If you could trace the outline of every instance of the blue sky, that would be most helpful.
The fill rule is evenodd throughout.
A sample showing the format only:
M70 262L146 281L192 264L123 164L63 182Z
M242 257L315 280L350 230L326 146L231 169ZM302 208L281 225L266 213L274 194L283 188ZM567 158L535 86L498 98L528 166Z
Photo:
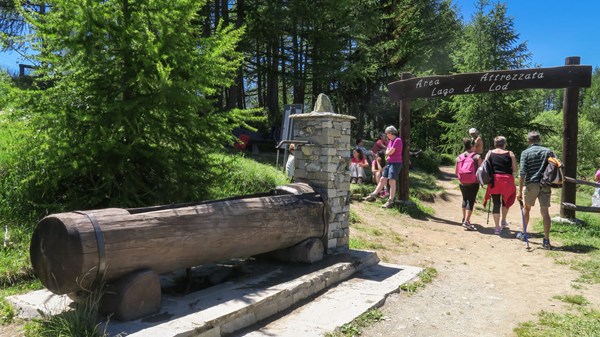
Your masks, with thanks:
M591 65L595 67L600 66L600 0L505 0L508 15L513 17L516 32L520 34L520 40L526 42L529 50L533 55L532 60L532 66L538 65L545 67L562 66L567 56L580 56L582 64ZM468 22L475 9L476 0L453 0L457 5L464 21ZM0 68L8 68L14 71L18 71L19 55L15 53L0 53Z
M532 66L539 65L543 67L563 66L567 56L581 56L581 64L592 65L594 68L600 66L600 0L506 0L502 2L507 4L507 14L513 18L515 31L519 34L521 42L526 42L529 50L532 54ZM475 4L478 0L452 0L459 6L459 11L463 16L463 21L469 22L471 16L475 10Z

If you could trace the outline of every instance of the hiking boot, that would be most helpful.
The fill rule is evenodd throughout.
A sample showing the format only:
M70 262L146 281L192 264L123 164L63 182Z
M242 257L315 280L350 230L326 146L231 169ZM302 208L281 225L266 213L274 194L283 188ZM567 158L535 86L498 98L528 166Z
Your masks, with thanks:
M377 196L377 194L373 193L369 194L366 198L365 196L365 201L367 201L372 202L376 200Z
M509 225L507 221L503 220L502 222L501 220L501 228L505 228L509 227Z
M542 248L547 250L551 250L552 248L550 244L550 243L549 239L543 239L543 243Z
M522 233L524 232L520 232L516 234L516 238L519 240L524 241L526 240L526 234Z
M495 228L494 229L494 234L496 235L500 235L502 231L502 227L497 227Z
M394 201L388 199L388 201L382 205L382 208L393 208L394 204Z
M467 230L471 231L475 231L477 230L476 227L469 222L468 221L464 221L462 224L462 228L463 227Z

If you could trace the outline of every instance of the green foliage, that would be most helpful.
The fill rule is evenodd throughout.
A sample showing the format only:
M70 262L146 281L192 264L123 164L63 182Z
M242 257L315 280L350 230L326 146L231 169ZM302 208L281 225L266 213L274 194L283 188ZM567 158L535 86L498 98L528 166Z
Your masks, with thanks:
M579 314L569 313L554 313L543 311L538 314L539 322L532 322L520 323L518 327L513 330L520 337L552 337L575 336L596 336L600 330L600 312L592 309L581 309Z
M111 207L130 207L199 200L205 197L208 185L216 178L210 174L208 154L221 149L232 140L231 129L254 118L255 111L221 111L214 108L214 95L222 88L230 85L243 56L235 48L244 31L227 26L219 26L211 37L203 37L198 21L203 2L184 0L158 2L146 0L131 3L120 0L76 2L57 0L52 2L52 10L43 15L23 12L34 29L33 46L39 53L36 57L42 66L35 73L37 80L35 89L20 91L18 106L8 117L11 123L18 123L23 136L13 141L2 182L3 204L10 205L8 216L20 219L36 219L50 212L65 210Z
M596 123L582 117L579 121L579 126L577 150L577 174L578 178L583 177L593 180L593 177L600 164L600 147L597 145L600 144L600 134ZM544 111L533 121L548 130L555 130L547 135L542 134L542 143L550 148L561 158L563 158L562 153L563 137L561 132L563 123L563 113L554 111Z
M431 174L435 174L439 173L439 167L441 163L441 157L439 153L430 149L427 149L418 157L410 159L413 167L421 170Z
M376 250L385 249L385 246L384 246L380 243L370 241L359 237L351 236L349 240L349 246L351 249L368 250Z
M499 2L494 3L488 11L489 3L485 0L479 0L476 5L477 11L473 14L472 21L466 26L460 46L453 55L454 63L459 73L523 68L530 57L526 44L517 42L519 37L514 28L514 20L506 14L506 4ZM462 137L468 137L467 129L474 127L478 129L483 140L485 148L493 148L493 138L499 135L505 136L510 144L522 144L525 136L530 127L530 118L525 113L524 107L527 101L527 95L523 90L509 93L497 93L453 96L449 108L455 113L454 118L456 123L442 123L449 131L441 136L446 142L445 149L453 153L459 153L462 148Z
M586 305L590 303L586 298L581 295L558 295L553 297L554 298L563 301L563 302L581 306Z
M335 331L331 332L325 334L326 337L349 337L358 336L362 334L362 329L370 326L384 319L383 313L378 309L371 309L358 317L349 323L345 324Z
M269 192L277 186L290 183L287 177L282 171L276 169L272 166L259 163L251 159L246 158L242 155L234 155L212 154L208 157L210 166L210 175L216 178L209 186L205 199L211 200L235 196Z
M401 290L410 293L408 294L413 294L419 290L423 288L428 284L432 282L434 278L438 276L438 272L435 268L430 267L426 268L418 274L418 280L410 282L405 283L400 286Z
M448 154L441 154L440 157L440 165L447 166L453 166L455 165L456 155Z

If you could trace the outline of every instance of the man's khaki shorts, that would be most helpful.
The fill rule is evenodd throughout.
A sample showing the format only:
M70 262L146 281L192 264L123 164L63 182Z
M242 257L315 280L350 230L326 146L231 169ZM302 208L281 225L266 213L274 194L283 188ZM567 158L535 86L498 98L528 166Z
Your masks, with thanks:
M551 188L547 186L543 186L538 182L534 182L526 185L524 195L525 202L527 205L534 206L536 199L539 199L540 207L550 207L551 199Z

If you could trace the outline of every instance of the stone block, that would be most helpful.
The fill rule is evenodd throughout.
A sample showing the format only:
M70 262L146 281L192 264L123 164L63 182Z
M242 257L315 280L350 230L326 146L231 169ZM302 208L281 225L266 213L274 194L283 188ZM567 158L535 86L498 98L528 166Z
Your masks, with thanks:
M256 315L255 317L254 312L249 312L226 323L221 326L221 332L223 335L227 335L244 328L249 326L257 322Z
M307 156L308 156L312 155L315 150L315 147L313 146L303 145L301 148L302 155Z
M216 326L218 327L214 327L206 331L201 332L199 335L193 334L193 336L204 337L221 337L221 330L220 326Z
M258 305L256 307L255 311L254 311L257 321L259 321L263 320L272 316L278 312L278 306L276 302L267 301L263 301Z
M324 128L333 128L334 122L330 120L328 121L324 121L321 123L321 127Z
M328 250L332 248L336 248L337 246L337 239L332 237L331 236L331 231L329 234L327 249L328 247Z
M320 167L319 163L311 162L305 166L306 171L309 172L317 172L321 170L321 165Z
M277 305L277 312L280 312L287 309L293 305L293 300L292 293L288 290L287 290L282 293L282 295L277 297L276 301Z

